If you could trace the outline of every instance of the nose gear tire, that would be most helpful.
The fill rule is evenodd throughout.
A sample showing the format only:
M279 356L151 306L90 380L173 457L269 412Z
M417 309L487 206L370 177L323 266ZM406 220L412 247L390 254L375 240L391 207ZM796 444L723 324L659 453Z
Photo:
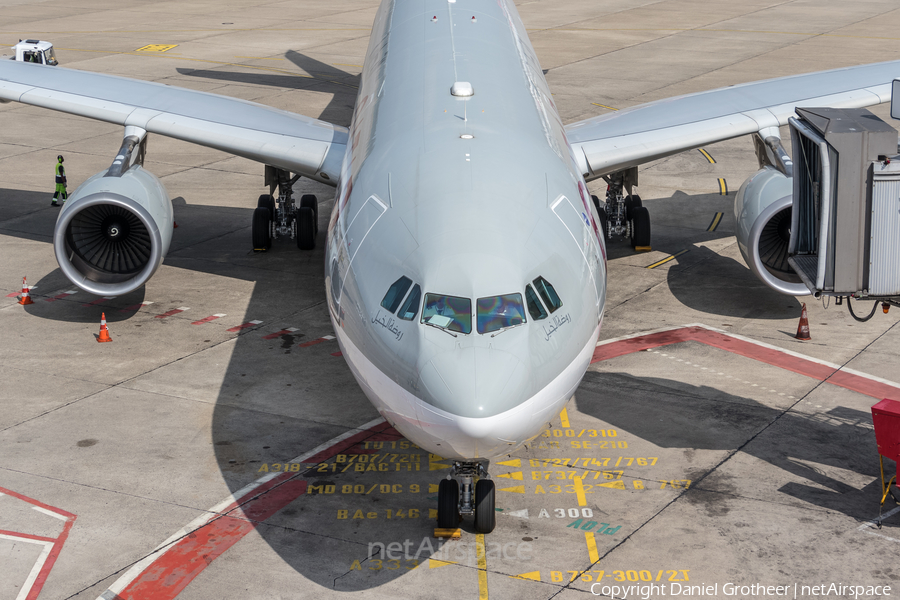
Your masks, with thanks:
M495 496L495 486L493 481L488 479L481 479L476 483L475 490L475 526L476 532L485 534L493 531L496 525Z
M458 502L459 500L459 487L458 482L454 479L444 479L439 483L438 498L438 527L444 529L453 529L457 527L459 522Z

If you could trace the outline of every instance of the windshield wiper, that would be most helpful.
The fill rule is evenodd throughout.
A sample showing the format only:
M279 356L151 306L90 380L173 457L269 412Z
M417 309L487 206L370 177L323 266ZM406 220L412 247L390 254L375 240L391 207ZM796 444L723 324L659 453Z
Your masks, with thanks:
M445 332L446 333L454 337L458 337L457 334L456 334L441 326L433 323L428 322L424 322L425 325L433 327Z
M493 333L490 337L495 337L500 334L511 329L519 326L524 325L524 321L519 323L512 325L507 326L500 329Z

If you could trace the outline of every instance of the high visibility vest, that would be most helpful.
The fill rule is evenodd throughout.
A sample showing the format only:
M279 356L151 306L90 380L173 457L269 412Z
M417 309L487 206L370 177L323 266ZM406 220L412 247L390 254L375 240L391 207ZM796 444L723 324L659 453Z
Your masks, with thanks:
M55 182L58 184L65 184L66 182L65 170L64 169L63 164L58 162L56 168L56 175Z

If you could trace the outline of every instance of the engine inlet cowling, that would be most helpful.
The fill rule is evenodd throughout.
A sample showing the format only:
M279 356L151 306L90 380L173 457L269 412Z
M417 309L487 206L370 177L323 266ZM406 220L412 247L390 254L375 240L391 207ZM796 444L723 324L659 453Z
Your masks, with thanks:
M156 177L139 167L133 167L119 177L104 177L105 173L96 174L79 187L66 203L56 224L54 243L57 260L64 274L75 284L86 291L99 295L114 296L125 294L141 286L153 275L165 256L171 240L173 217L171 203L162 185Z
M742 256L754 274L769 287L784 294L795 296L809 295L809 291L787 262L790 237L793 181L777 170L768 167L761 170L742 184L735 199L736 236Z

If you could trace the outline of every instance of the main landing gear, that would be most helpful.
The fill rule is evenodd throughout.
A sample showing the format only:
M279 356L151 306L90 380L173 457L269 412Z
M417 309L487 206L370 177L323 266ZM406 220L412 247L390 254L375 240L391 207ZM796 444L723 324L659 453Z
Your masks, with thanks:
M444 529L454 529L458 526L460 517L474 515L475 530L479 533L491 533L496 526L495 495L495 487L487 472L488 462L455 462L448 477L440 482L438 493L438 527Z
M642 206L640 195L630 194L632 186L636 184L636 169L622 172L614 173L604 178L609 183L605 202L601 202L596 195L591 196L600 218L600 224L606 242L615 237L628 239L635 250L640 251L649 251L651 247L651 233L649 212L647 208ZM628 195L623 194L627 189Z
M302 195L298 204L293 197L293 185L301 178L300 174L293 176L287 171L266 165L266 183L270 188L270 193L260 196L252 220L252 243L255 251L267 251L271 246L272 240L280 236L288 236L296 240L298 248L305 250L314 249L316 237L318 233L318 215L317 196L310 194ZM277 202L273 193L278 189Z

